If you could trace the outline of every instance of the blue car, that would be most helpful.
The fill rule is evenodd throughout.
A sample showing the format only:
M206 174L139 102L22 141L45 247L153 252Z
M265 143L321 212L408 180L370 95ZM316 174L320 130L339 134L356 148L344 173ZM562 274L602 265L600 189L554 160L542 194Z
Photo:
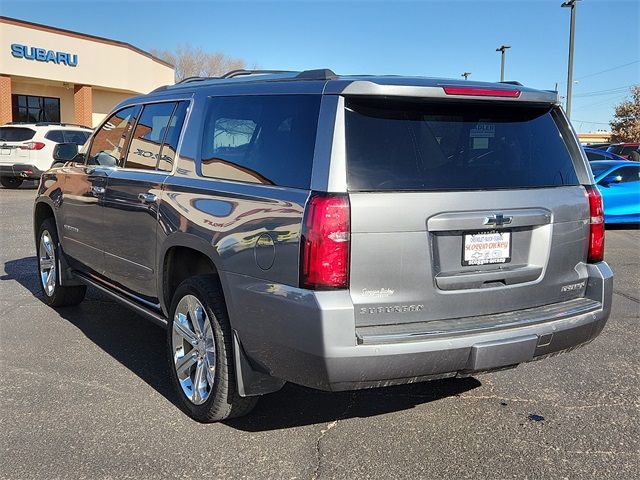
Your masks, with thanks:
M594 161L590 163L597 186L603 198L605 223L640 223L640 163L628 161Z
M589 161L610 160L625 161L625 159L617 154L596 148L586 147L586 145L583 149Z

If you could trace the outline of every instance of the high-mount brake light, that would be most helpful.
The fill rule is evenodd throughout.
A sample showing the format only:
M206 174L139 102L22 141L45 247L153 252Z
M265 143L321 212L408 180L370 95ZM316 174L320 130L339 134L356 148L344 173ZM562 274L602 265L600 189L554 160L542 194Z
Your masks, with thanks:
M588 259L588 263L594 263L604 261L605 226L603 204L601 195L596 186L585 186L587 196L589 204L590 216L589 226L590 228L589 236Z
M443 86L444 92L448 95L477 96L502 97L511 98L518 98L520 95L520 90L497 89L493 88L467 87L449 86Z
M300 287L318 290L341 289L348 288L349 280L350 238L350 206L348 196L341 194L314 194L307 203L301 239Z

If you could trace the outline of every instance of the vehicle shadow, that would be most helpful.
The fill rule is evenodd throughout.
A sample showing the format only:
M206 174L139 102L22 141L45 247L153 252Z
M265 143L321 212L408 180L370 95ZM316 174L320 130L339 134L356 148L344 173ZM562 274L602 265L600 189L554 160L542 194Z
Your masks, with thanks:
M606 224L605 228L605 232L607 230L639 230L640 228L640 223L629 223L625 224Z
M18 186L17 190L33 190L37 189L38 187L39 182L36 180L24 180L24 181L19 188ZM16 190L16 189L8 189L4 187L0 186L0 190Z
M253 432L271 430L323 423L346 418L367 417L414 408L419 405L460 394L481 386L480 382L473 378L436 380L428 382L349 392L323 392L287 383L279 392L263 396L253 413L241 418L225 421L226 425L240 430ZM86 300L78 306L56 309L61 317L76 327L91 341L143 380L182 411L179 401L168 379L164 330L113 301L94 289L89 289ZM36 257L26 257L6 262L4 266L6 274L0 277L1 281L15 281L38 298L42 298L36 274Z

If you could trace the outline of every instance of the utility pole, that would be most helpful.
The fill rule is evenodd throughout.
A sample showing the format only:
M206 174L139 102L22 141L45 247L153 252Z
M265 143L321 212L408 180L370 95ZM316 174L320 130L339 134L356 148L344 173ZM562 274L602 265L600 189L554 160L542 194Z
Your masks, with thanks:
M500 47L495 50L501 52L501 66L500 81L502 82L504 81L505 65L505 54L507 49L511 48L511 46L509 45L501 45Z
M460 76L462 76L466 79L464 80L468 80L468 78L471 74L471 72L465 72Z
M570 118L571 112L572 89L573 83L573 65L574 47L575 25L576 8L578 0L568 0L561 4L562 8L571 8L570 25L569 52L568 61L567 91L566 106L566 112L567 118Z

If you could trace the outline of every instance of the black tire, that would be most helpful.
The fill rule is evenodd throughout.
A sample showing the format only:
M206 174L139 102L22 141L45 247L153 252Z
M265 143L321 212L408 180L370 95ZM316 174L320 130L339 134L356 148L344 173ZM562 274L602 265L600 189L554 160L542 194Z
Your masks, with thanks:
M76 305L83 301L86 293L86 286L64 286L60 285L58 268L60 263L56 260L60 258L61 251L57 233L55 221L51 218L46 218L41 224L38 230L37 243L36 245L39 283L43 296L43 301L48 305L54 307L63 307ZM51 239L56 261L53 262L56 272L53 283L53 289L50 293L45 287L45 284L41 277L41 263L43 259L40 251L40 247L42 236L47 231Z
M15 189L19 188L22 184L23 183L23 179L18 177L11 177L4 176L0 177L0 183L4 188L11 189Z
M168 364L171 380L183 407L193 419L203 423L215 422L248 414L257 405L258 397L242 397L238 394L235 373L232 334L223 293L217 275L201 275L189 278L180 284L173 297L167 331L167 342ZM173 334L176 311L181 299L188 295L192 295L199 301L205 312L212 329L215 348L215 371L213 379L213 385L205 402L199 405L192 402L183 389L180 383L174 360Z

